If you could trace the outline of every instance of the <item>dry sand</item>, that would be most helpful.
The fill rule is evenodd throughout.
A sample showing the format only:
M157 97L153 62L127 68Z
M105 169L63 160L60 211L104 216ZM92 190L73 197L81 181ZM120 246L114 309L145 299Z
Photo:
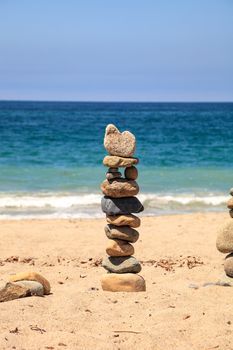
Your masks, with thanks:
M147 291L143 293L118 293L102 292L99 281L103 270L99 265L101 257L105 255L106 238L103 229L105 224L105 220L49 220L1 221L1 237L0 280L6 280L8 275L16 272L32 270L42 273L52 284L52 294L45 297L30 297L0 304L0 349L34 350L41 349L109 349L136 349L183 350L194 349L203 350L220 349L233 349L233 288L216 286L201 287L197 289L188 288L191 283L200 285L206 282L215 282L223 272L223 256L215 249L216 229L228 218L228 214L216 214L210 213L143 218L140 230L141 235L139 240L135 245L135 256L144 264L141 274L146 279Z

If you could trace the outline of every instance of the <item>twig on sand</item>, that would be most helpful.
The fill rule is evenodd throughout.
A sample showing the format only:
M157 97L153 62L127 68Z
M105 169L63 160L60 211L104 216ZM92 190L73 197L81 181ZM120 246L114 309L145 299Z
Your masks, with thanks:
M142 333L142 332L127 330L120 330L116 331L112 331L115 333L129 333L138 334Z
M46 330L38 327L37 325L33 326L34 325L30 325L30 328L31 330L40 332L42 334L46 332Z

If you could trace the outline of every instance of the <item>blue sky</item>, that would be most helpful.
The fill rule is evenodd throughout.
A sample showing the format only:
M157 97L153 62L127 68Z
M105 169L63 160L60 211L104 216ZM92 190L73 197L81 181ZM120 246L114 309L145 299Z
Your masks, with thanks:
M100 101L233 101L233 0L228 0L82 0L34 0L0 0L0 99Z

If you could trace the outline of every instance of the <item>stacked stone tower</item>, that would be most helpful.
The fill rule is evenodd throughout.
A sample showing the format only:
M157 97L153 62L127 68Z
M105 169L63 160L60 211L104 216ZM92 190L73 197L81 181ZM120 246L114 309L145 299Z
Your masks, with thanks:
M232 278L233 276L233 220L231 219L226 222L226 223L221 229L218 234L217 239L216 245L218 250L223 253L228 254L225 258L224 265L224 269L227 276ZM229 213L231 218L233 218L233 188L230 190L230 194L232 197L228 200L227 205L228 209L229 207Z
M106 178L101 185L101 189L104 195L101 202L102 209L106 216L107 224L105 228L105 232L109 242L106 248L107 257L103 260L102 265L107 271L101 278L101 283L103 290L116 292L121 291L131 292L136 291L145 291L145 280L138 274L141 270L141 266L138 260L134 256L134 247L132 244L138 240L140 234L134 229L140 226L140 218L131 213L138 213L144 210L143 206L135 196L139 193L139 188L136 181L138 174L137 168L134 165L138 164L138 159L133 157L136 146L136 140L133 134L127 131L120 133L118 129L113 125L109 124L106 129L104 141L104 146L109 154L103 159L103 164L109 168L106 174ZM123 177L118 167L125 168Z

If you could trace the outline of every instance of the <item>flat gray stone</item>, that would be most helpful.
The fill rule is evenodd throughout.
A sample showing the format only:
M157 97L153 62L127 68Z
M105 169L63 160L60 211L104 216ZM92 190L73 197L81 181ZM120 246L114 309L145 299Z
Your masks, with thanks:
M129 257L108 257L103 260L102 265L107 271L114 273L139 273L141 270L141 266L139 262L136 258L132 256L127 256Z
M13 283L19 286L24 287L30 290L31 295L43 296L44 294L44 289L42 284L36 281L22 280L23 281L18 281Z
M133 213L138 213L144 210L144 208L140 201L135 197L112 198L111 198L106 196L103 196L101 202L102 211L108 215L125 215Z

